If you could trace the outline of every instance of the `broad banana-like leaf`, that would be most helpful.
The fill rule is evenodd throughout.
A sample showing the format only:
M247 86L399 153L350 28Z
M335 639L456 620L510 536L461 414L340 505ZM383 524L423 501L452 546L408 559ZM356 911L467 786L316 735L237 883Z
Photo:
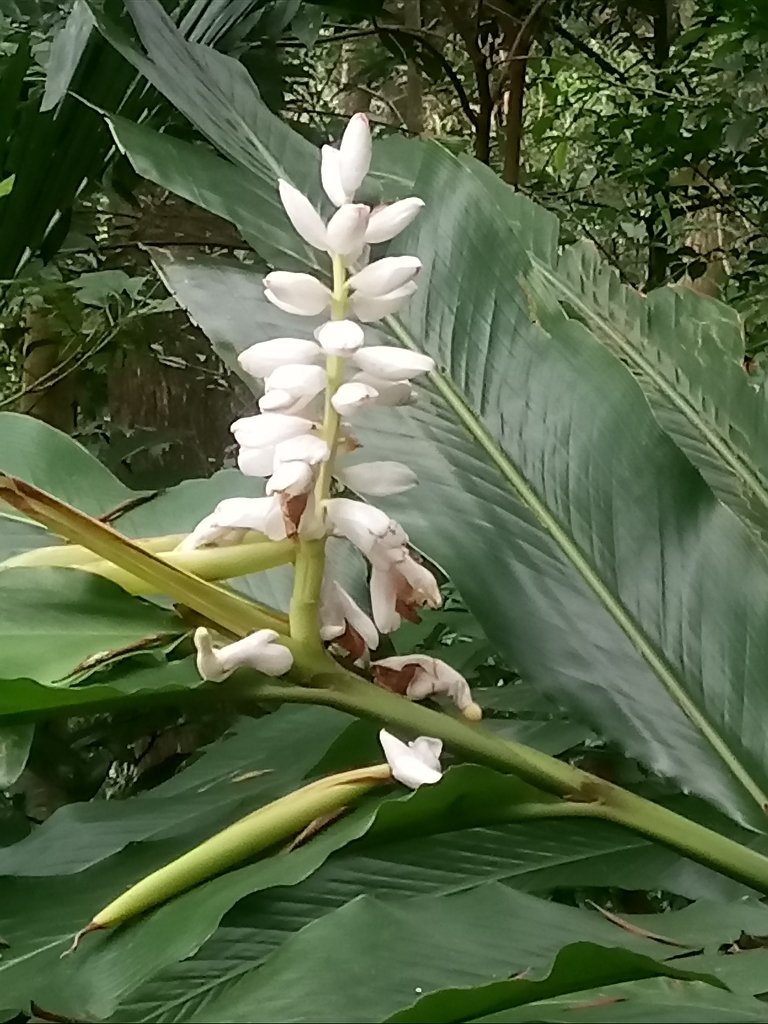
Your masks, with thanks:
M768 402L763 381L750 377L745 368L743 330L738 315L724 304L684 288L659 288L646 297L623 283L588 242L572 246L551 263L534 260L532 275L559 299L569 314L586 325L594 337L615 352L636 376L660 422L700 471L718 496L752 526L764 540L768 537Z
M385 251L418 254L424 263L420 290L399 319L388 322L379 335L433 354L439 370L415 412L388 414L361 435L372 457L401 458L417 470L422 484L415 493L385 502L419 545L447 571L492 639L530 681L553 693L655 771L716 802L735 816L762 828L768 803L768 740L762 725L768 706L762 671L768 656L768 560L750 531L719 502L692 464L661 430L634 379L579 320L568 318L553 293L534 278L532 256L553 263L557 221L517 196L517 218L504 218L473 162L458 160L434 144L396 142L382 147L377 169L390 198L413 191L428 203L423 215ZM303 139L292 148L283 125L278 146L269 160L237 155L238 141L228 142L228 155L254 174L254 207L273 217L277 202L271 175L293 176L306 157ZM197 85L184 110L199 125L243 84L238 70L228 92L220 80L206 88L197 54L182 58L183 41L176 39L174 55ZM287 322L261 301L256 280L243 318L252 326L250 341L286 333ZM155 181L170 171L150 144L131 159L152 163ZM252 87L247 103L253 137L266 119ZM203 327L216 299L209 293L193 318ZM199 193L216 192L216 180L200 171ZM295 249L286 219L286 250ZM291 320L290 334L303 330L299 320ZM195 300L187 293L181 303L191 310Z

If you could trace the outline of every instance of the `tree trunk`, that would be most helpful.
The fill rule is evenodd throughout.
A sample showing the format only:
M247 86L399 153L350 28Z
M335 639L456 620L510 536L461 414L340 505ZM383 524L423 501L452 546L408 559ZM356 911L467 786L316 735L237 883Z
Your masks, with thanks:
M504 19L504 33L507 50L508 71L506 77L505 103L506 119L504 158L502 177L508 183L516 187L520 184L522 142L527 61L533 39L531 11L524 20L510 17Z
M68 375L57 381L57 368L61 359L61 340L54 330L45 314L36 310L30 310L26 316L26 331L23 344L22 386L25 391L19 402L19 411L38 418L67 433L74 428L72 376ZM50 385L45 386L45 379L51 379ZM35 389L40 381L40 390Z

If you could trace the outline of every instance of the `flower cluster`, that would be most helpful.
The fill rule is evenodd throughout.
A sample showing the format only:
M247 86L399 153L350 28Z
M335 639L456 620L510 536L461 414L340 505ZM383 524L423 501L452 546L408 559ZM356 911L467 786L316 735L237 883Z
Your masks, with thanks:
M351 423L369 407L406 405L415 399L413 379L434 369L432 358L403 348L367 343L364 325L396 312L416 290L421 261L410 254L370 260L371 246L393 239L413 221L425 204L415 196L374 208L354 200L371 164L371 137L366 116L358 113L350 119L338 148L322 147L321 178L325 194L336 209L326 222L307 197L286 181L279 181L279 196L292 226L310 246L329 255L332 264L332 287L310 274L275 271L264 277L265 297L281 310L302 317L329 316L314 332L314 338L282 337L254 344L238 356L244 371L264 382L258 414L240 419L232 425L241 473L265 479L265 497L223 500L183 542L187 548L240 542L248 531L256 531L275 541L295 536L300 543L331 535L347 540L363 554L370 566L370 617L326 570L318 598L318 630L322 641L334 642L364 664L379 644L379 634L394 632L404 618L418 622L418 608L440 606L441 596L435 577L410 550L408 534L384 512L367 502L333 495L333 480L359 494L375 497L400 493L417 484L414 472L398 462L349 463L349 456L359 448ZM443 693L468 717L479 717L465 681L441 661L413 656L396 666L391 658L373 664L376 680L414 700ZM215 650L206 631L197 631L198 666L207 679L222 678L241 663L278 675L292 667L290 652L267 630Z

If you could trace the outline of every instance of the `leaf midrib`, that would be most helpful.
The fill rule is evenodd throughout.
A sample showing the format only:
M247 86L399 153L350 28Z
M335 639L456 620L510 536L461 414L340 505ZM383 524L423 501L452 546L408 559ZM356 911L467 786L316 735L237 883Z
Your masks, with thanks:
M592 329L602 333L621 353L630 363L634 365L705 440L710 447L722 460L747 491L758 501L768 521L768 492L759 475L740 452L728 443L727 438L710 427L704 418L697 413L696 407L675 390L663 375L644 357L640 347L633 344L627 335L618 330L594 313L573 289L549 267L535 257L531 257L532 262L548 283L560 291L589 324Z
M439 371L430 373L430 380L469 435L482 449L517 494L519 498L553 539L566 557L653 671L670 696L699 731L762 811L768 808L768 797L713 726L689 696L672 668L630 613L604 582L577 545L492 437L451 380ZM420 350L410 332L392 315L385 320L392 331L405 347Z

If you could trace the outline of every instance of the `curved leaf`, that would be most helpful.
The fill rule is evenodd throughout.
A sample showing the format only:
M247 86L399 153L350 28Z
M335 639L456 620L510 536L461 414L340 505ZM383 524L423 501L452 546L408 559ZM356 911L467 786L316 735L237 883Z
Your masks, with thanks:
M616 272L600 258L591 244L583 243L568 248L554 265L535 260L532 274L561 301L566 311L586 325L594 336L620 357L639 380L661 424L700 470L720 498L767 538L768 534L768 403L764 384L753 379L745 372L743 329L737 314L722 303L684 288L659 288L645 297L620 281Z

